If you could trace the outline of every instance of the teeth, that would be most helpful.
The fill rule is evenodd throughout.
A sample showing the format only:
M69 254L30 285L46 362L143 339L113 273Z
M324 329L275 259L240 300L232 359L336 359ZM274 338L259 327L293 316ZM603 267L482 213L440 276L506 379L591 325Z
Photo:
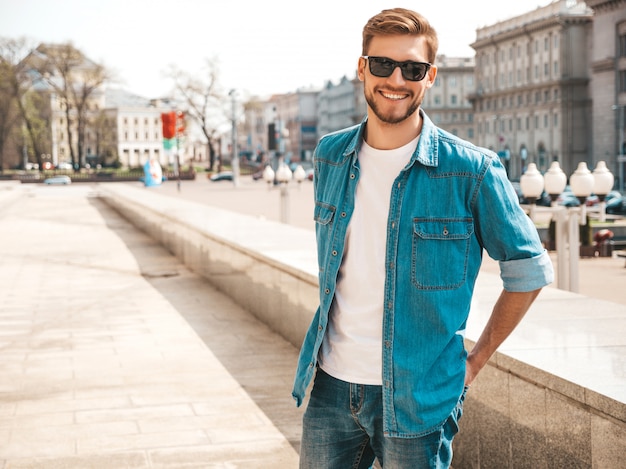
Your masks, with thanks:
M396 94L392 94L382 93L385 98L397 100L402 99L406 96L404 95Z

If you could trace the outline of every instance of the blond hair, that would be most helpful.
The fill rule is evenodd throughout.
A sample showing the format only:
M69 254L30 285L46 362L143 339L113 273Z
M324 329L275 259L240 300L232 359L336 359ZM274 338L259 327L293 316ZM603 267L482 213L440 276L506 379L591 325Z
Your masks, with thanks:
M434 64L438 48L438 39L436 31L430 24L426 18L414 11L402 8L395 8L393 9L387 9L374 16L368 21L363 30L362 55L368 55L368 50L373 37L378 36L404 35L425 36L428 50L428 61Z

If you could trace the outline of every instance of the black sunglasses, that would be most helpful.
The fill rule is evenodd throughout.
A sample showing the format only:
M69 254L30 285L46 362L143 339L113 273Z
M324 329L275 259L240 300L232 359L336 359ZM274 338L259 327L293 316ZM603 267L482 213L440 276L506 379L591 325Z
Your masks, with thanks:
M386 57L362 56L364 59L368 60L370 73L375 76L380 77L388 77L392 74L396 67L400 67L403 78L410 81L422 81L431 67L430 63L410 61L398 62Z

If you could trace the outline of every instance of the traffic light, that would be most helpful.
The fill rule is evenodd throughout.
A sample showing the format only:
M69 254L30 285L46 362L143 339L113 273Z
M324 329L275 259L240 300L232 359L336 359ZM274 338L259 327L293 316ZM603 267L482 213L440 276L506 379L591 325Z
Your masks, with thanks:
M163 139L171 139L176 137L176 112L170 112L161 114L162 123Z
M276 130L275 125L274 123L270 123L269 125L268 123L268 150L275 150L277 149L276 142Z

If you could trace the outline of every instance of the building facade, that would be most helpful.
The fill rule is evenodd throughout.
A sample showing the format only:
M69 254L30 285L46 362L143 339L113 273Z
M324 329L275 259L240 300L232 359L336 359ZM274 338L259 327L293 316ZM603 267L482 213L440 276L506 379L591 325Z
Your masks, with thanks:
M318 118L318 128L317 137L318 139L327 134L343 128L352 126L360 122L365 115L366 111L365 103L364 99L358 101L359 91L362 96L362 83L356 77L351 80L344 76L336 85L329 80L317 96Z
M552 160L558 160L566 174L572 174L579 161L592 162L592 131L589 62L589 47L592 30L593 13L585 3L568 0L557 0L546 6L517 17L477 30L476 40L471 46L476 50L476 89L471 98L474 107L477 131L476 139L478 144L496 150L507 166L510 178L519 178L528 162L535 162L540 170L546 170Z
M441 55L436 59L437 71L437 77L434 85L425 95L422 107L435 124L445 130L463 139L475 142L474 111L471 103L468 98L474 91L474 58L452 57Z
M594 160L605 160L609 169L616 175L620 189L624 190L624 175L626 163L624 137L626 125L625 113L626 103L626 0L587 0L586 4L594 10L593 38L590 55L592 108L593 144L593 152Z
M318 112L317 99L318 91L300 89L295 92L273 96L271 100L274 112L273 120L269 122L274 124L277 134L278 145L277 150L286 156L288 160L299 161L306 161L310 160L317 141Z

